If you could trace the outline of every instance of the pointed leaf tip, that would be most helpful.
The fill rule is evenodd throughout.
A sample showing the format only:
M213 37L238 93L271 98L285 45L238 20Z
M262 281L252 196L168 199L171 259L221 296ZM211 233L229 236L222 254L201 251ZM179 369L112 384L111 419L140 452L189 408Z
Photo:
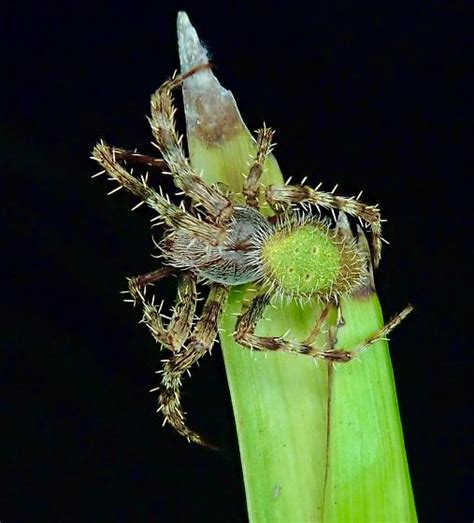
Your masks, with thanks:
M181 65L181 71L184 73L199 65L209 63L209 59L207 51L201 42L195 29L192 25L186 12L182 11L178 13L177 23L178 46Z

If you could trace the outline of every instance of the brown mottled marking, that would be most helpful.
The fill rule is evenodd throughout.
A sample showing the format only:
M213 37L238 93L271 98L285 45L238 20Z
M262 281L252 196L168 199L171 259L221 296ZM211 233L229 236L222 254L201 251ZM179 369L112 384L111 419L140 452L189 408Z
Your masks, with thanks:
M234 137L242 130L242 126L239 115L235 110L235 104L231 98L225 103L220 103L220 109L218 114L208 112L207 107L212 106L212 102L214 97L212 91L202 94L193 101L193 105L198 115L198 118L191 130L200 141L211 147L217 147Z

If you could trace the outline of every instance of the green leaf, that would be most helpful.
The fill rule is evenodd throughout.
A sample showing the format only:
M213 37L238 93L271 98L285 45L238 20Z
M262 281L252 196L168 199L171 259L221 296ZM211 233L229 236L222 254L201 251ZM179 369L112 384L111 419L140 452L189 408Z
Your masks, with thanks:
M417 521L407 464L391 366L386 342L378 342L353 362L333 365L307 357L280 353L253 353L233 341L235 321L244 300L250 299L255 291L241 285L232 291L221 324L221 342L236 424L250 522L268 522ZM232 94L221 86L210 70L204 70L186 79L183 89L188 145L192 164L209 183L224 183L235 193L241 190L256 144L241 118ZM345 325L338 330L339 346L352 347L383 325L378 299L370 287L354 296L343 300L341 306ZM259 335L284 335L301 340L311 333L321 309L316 302L303 306L292 303L269 307L257 330ZM178 14L178 38L182 73L208 61L207 54L186 14ZM267 161L263 184L281 184L284 180L273 155ZM334 312L329 324L336 322Z

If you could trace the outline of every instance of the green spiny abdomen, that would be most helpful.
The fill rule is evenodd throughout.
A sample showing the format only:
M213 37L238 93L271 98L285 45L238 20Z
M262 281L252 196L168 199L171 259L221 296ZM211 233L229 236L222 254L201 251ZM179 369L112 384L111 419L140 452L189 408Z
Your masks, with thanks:
M312 222L277 231L268 239L262 250L262 260L266 266L269 282L281 292L289 296L310 296L317 295L326 299L340 294L360 276L360 268L358 263L354 265L357 255L352 245L347 243L341 236L321 222Z

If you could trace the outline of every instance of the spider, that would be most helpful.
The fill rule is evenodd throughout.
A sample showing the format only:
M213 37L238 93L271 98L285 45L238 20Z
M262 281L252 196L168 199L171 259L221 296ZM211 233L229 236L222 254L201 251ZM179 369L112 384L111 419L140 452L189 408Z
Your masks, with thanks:
M189 76L200 72L207 64L166 80L152 96L150 121L152 132L163 159L150 157L99 142L93 149L92 157L112 179L136 196L158 214L157 218L165 232L158 245L165 265L149 273L128 279L128 291L134 304L139 303L143 309L143 320L155 340L171 353L163 362L161 383L156 389L159 393L159 409L168 423L189 441L208 446L202 437L187 426L181 403L181 382L184 374L212 348L218 333L218 326L231 287L251 282L259 289L252 301L244 307L236 321L234 338L242 347L259 351L283 351L334 362L348 362L373 343L385 337L411 310L410 305L379 330L350 350L316 345L315 340L332 305L337 305L340 297L351 294L363 285L368 273L366 254L349 231L346 215L357 218L371 230L373 263L377 267L381 256L381 219L378 206L365 204L357 198L348 198L302 185L269 186L262 197L274 211L272 218L262 214L260 181L266 159L272 150L273 131L265 126L257 132L257 151L243 185L242 194L234 194L220 186L207 184L193 169L184 151L174 120L173 91ZM254 334L267 306L275 296L301 300L316 298L325 305L310 337L302 341L291 341L281 337L264 337ZM187 205L176 205L149 185L147 177L136 178L125 166L132 161L143 166L167 168L175 183L187 200ZM178 276L177 298L170 318L161 313L161 308L145 295L147 286L173 275ZM198 298L197 283L208 284L209 292L199 317L195 318ZM319 213L306 210L311 206L318 211L322 208L339 211L338 220L322 219Z

